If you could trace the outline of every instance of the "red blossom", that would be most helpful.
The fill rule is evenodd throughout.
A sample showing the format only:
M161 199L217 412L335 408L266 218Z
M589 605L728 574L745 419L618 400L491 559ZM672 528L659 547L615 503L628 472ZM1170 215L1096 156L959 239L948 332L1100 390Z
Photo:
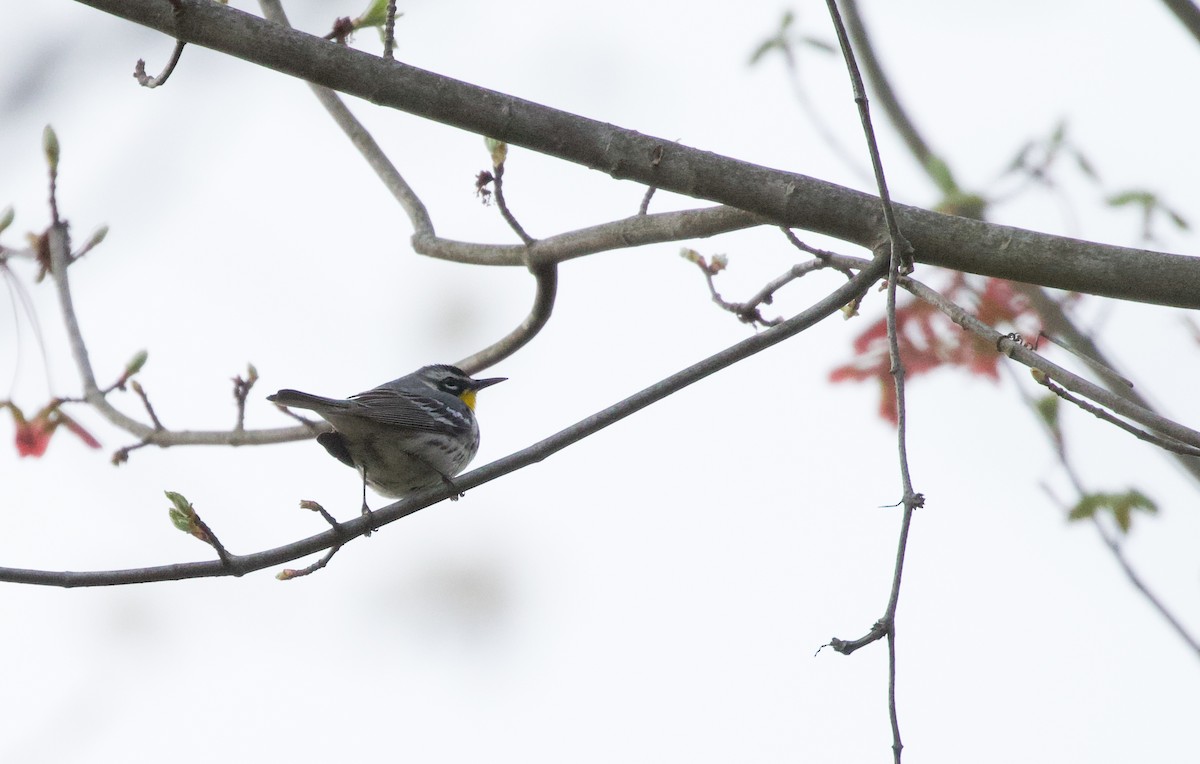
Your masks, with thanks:
M8 408L12 415L16 426L15 439L18 455L23 456L41 457L47 449L51 438L58 427L62 425L72 432L91 448L100 448L100 442L74 420L59 409L62 401L52 401L40 410L32 418L27 419L20 408L10 401L0 402L0 407Z
M971 374L998 380L999 355L994 347L956 326L948 317L926 302L915 300L896 309L897 341L907 375L911 378L945 366L965 368ZM855 359L832 370L829 377L831 382L877 380L880 390L880 416L895 425L897 418L885 319L881 318L864 329L853 342ZM986 279L981 287L973 286L964 274L955 273L943 292L947 298L959 304L972 307L978 318L991 326L1015 327L1036 317L1024 296L1015 290L1011 282L998 279Z

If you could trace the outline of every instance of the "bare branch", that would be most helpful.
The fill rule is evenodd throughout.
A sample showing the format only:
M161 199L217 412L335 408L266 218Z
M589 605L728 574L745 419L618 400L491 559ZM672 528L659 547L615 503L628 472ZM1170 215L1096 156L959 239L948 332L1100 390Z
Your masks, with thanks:
M646 191L639 205L638 212L639 215L646 215L648 212L650 202L657 189L653 186L649 186Z
M1180 443L1168 438L1160 438L1133 426L1116 417L1109 412L1072 395L1062 388L1050 381L1048 377L1043 374L1034 374L1035 380L1056 395L1081 409L1130 433L1139 439L1157 446L1165 450L1191 457L1200 457L1200 448Z
M414 235L413 248L419 254L460 263L499 266L537 266L553 264L601 252L693 238L704 238L765 224L765 220L755 215L728 206L719 206L682 211L638 215L537 240L531 245L487 245Z
M1024 294L1041 319L1045 330L1057 337L1061 337L1079 353L1090 358L1095 362L1109 369L1111 373L1100 375L1104 385L1115 394L1132 402L1146 410L1158 414L1154 404L1118 374L1120 381L1114 378L1116 366L1087 334L1080 330L1066 314L1061 304L1050 296L1045 290L1031 284L1017 284L1018 289ZM1195 480L1200 481L1200 460L1177 454L1176 460Z
M557 265L552 264L529 268L536 282L536 291L533 305L529 314L523 322L507 335L492 345L454 364L469 374L474 374L493 365L510 356L530 341L543 328L550 318L554 306L557 290Z
M492 182L495 195L496 205L504 219L527 247L533 244L536 240L526 232L509 208L503 192L503 177L505 169L505 162L498 162L493 167Z
M765 318L761 312L761 306L771 304L776 293L786 285L810 273L829 268L836 269L852 279L854 270L870 263L867 259L845 257L829 252L825 258L819 258L795 264L782 274L769 281L746 302L734 302L726 300L715 287L715 276L724 268L722 260L720 267L716 262L710 264L707 260L693 250L684 249L685 258L695 263L704 276L712 298L717 305L738 317L741 322L764 326L774 326L781 322L782 318Z
M163 431L166 429L162 424L157 415L142 385L134 379L130 386L141 401L156 431Z
M362 124L353 115L334 91L310 81L309 85L318 100L346 135L408 215L414 230L414 236L432 236L434 232L432 221L423 203ZM290 29L290 24L279 0L260 0L260 5L266 18L282 27ZM394 6L389 6L389 14L394 13Z
M1093 517L1093 524L1105 545L1107 546L1129 581L1187 645L1200 658L1200 643L1175 616L1148 586L1137 572L1130 564L1124 554L1120 544L1104 527L1097 519Z
M886 310L887 334L896 401L898 458L902 485L902 517L890 596L884 615L872 630L872 635L882 627L887 636L889 661L888 706L893 738L894 763L900 764L902 747L895 693L896 686L895 619L910 528L914 510L924 504L924 497L915 491L912 484L907 452L907 420L905 386L906 372L900 352L896 316L896 291L898 278L913 271L912 246L900 231L892 205L870 115L868 101L852 48L835 0L827 0L827 5L846 63L859 111L887 227L887 250L889 257Z
M397 4L396 0L387 0L385 27L384 28L384 58L388 60L394 60L395 38L395 23L397 15Z

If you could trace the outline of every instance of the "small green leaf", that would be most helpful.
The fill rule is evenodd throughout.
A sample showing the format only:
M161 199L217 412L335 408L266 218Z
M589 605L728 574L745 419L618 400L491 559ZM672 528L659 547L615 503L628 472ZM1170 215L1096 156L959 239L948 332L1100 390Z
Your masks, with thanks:
M387 5L387 0L372 0L365 11L355 20L355 28L363 28L377 26L381 26L386 23Z
M1130 489L1122 493L1094 493L1085 495L1068 514L1068 519L1072 521L1082 519L1095 517L1098 511L1103 510L1110 512L1122 533L1128 533L1132 525L1133 511L1138 510L1151 514L1157 513L1157 505L1148 497L1136 489Z
M169 516L173 525L179 530L191 534L193 529L193 523L189 517L175 508L169 509Z
M0 214L0 233L7 229L12 223L15 217L15 212L13 207L9 204Z
M1157 197L1151 192L1140 190L1129 190L1110 195L1106 200L1108 205L1114 207L1125 206L1135 204L1144 207L1150 207L1157 204Z
M173 512L177 512L187 517L194 516L194 510L190 502L183 496L177 492L169 491L164 491L165 496L173 503Z
M1098 504L1095 496L1088 495L1083 498L1072 508L1068 514L1068 520L1073 521L1095 517Z

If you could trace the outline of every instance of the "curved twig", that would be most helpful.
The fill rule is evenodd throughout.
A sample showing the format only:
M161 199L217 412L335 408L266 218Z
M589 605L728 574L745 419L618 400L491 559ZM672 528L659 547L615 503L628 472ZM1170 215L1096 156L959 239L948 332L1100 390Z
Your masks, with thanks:
M504 220L523 242L524 246L528 247L535 243L536 239L527 233L510 209L507 203L503 188L503 178L505 171L505 162L499 162L493 166L492 182L495 195L496 204Z
M887 260L877 259L856 276L804 311L778 326L747 338L527 448L455 478L453 488L441 485L415 493L408 498L374 511L371 517L358 517L323 533L273 549L245 555L229 555L227 563L217 560L121 570L82 572L0 568L0 581L66 587L119 585L207 577L238 576L286 563L304 556L320 552L393 522L444 499L535 463L735 363L786 340L809 328L867 291L887 270Z
M146 72L146 62L140 58L135 65L135 71L133 75L141 86L150 89L156 88L165 84L173 72L180 59L186 43L182 40L177 40L170 60L159 75L152 78Z
M415 251L422 255L459 263L497 266L538 266L561 263L572 259L602 252L658 243L708 237L766 224L766 220L756 215L726 205L699 209L638 215L536 240L532 245L486 245L428 236L414 235L412 244Z
M434 235L432 221L423 203L371 135L333 90L309 81L310 89L335 122L343 131L408 215L416 235ZM290 24L279 0L259 0L265 18L290 30ZM394 6L389 8L389 18L394 12Z
M529 268L535 279L536 291L533 305L529 314L523 322L507 335L492 345L457 362L457 366L469 374L473 374L490 367L513 354L536 336L549 320L554 306L557 290L557 265L551 264Z

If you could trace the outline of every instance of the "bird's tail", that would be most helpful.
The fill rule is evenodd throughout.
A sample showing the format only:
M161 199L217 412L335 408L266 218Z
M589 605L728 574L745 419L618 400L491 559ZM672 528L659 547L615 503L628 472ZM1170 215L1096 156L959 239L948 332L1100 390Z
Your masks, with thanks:
M324 411L334 411L347 408L349 404L348 401L323 397L291 389L283 389L272 395L267 396L267 400L283 406L306 409L319 412Z

